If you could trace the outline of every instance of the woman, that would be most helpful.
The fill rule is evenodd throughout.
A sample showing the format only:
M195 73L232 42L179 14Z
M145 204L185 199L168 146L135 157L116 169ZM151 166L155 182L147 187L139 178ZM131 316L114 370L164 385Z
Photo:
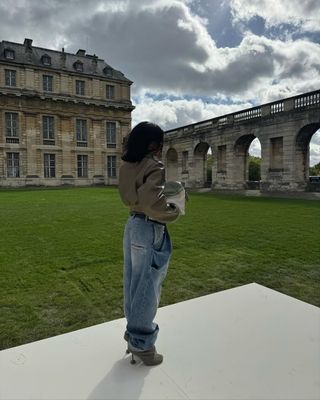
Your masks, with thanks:
M163 192L165 177L164 165L159 161L162 149L164 133L160 127L150 122L141 122L133 128L128 137L119 176L119 190L122 201L130 209L130 216L125 227L124 238L124 310L127 321L127 328L124 337L128 342L128 352L132 354L132 363L135 363L134 356L138 356L146 365L157 365L163 361L163 356L156 352L155 344L159 329L158 325L153 322L160 300L161 286L167 272L169 260L172 249L170 237L165 224L176 220L179 215L179 209L173 204L168 203Z

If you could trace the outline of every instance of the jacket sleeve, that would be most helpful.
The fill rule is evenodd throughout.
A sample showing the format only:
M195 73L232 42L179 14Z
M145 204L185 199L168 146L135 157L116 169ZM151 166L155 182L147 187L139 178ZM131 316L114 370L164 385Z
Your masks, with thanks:
M168 203L166 197L163 193L165 178L165 171L162 163L158 162L154 162L145 172L144 182L138 189L138 193L139 203L142 207L145 214L151 218L161 222L172 222L178 218L179 214L179 209L173 204Z

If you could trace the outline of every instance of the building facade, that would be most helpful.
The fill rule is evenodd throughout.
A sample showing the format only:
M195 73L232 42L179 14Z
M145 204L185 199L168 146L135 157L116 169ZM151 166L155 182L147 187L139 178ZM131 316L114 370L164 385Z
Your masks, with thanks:
M209 187L219 190L244 190L252 188L259 189L264 192L281 191L320 191L320 187L318 183L309 182L309 146L311 138L320 128L320 89L266 104L173 129L166 132L163 150L163 157L166 165L167 179L182 181L186 187L193 188ZM261 149L261 181L253 184L249 180L249 148L252 142L256 138L260 141ZM210 148L211 156L210 175L208 171L207 156Z
M0 187L15 187L33 185L55 186L64 185L86 185L99 184L112 185L118 183L118 173L123 141L131 126L131 114L133 107L130 98L130 87L132 82L97 56L86 54L85 50L80 50L75 54L35 47L29 38L22 44L5 41L0 42Z

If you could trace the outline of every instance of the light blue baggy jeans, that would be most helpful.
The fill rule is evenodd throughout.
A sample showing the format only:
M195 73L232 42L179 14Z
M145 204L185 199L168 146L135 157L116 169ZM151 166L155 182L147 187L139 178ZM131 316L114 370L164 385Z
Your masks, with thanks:
M124 258L124 310L127 321L127 331L129 335L129 346L132 350L141 351L147 350L153 347L157 338L159 327L154 321L160 299L162 283L167 273L172 247L170 237L168 232L166 226L149 220L144 219L134 216L130 216L125 227L123 244Z

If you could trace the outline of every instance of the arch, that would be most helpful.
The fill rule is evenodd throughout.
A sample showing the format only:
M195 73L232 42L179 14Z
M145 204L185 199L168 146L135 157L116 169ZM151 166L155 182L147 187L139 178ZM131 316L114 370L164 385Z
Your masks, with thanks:
M249 172L250 160L249 153L249 149L253 141L257 139L260 141L258 137L253 134L248 134L242 136L237 139L234 145L234 154L235 166L234 170L235 176L235 180L239 188L254 189L259 189L260 185L258 180L253 183L252 179L250 179Z
M317 165L320 158L320 151L313 144L320 145L318 136L314 135L320 128L319 112L320 108L320 91L316 90L285 99L214 118L175 128L166 132L165 145L169 147L173 142L179 150L179 173L187 187L200 187L204 181L203 161L205 144L199 144L203 142L209 142L214 158L213 170L214 176L212 187L219 189L241 190L246 187L248 176L247 160L251 142L257 137L261 145L261 165L260 170L261 176L260 187L263 192L279 191L284 192L309 190L312 182L308 182L309 166ZM314 168L309 173L318 176L318 169ZM313 149L313 159L309 159ZM181 168L180 165L180 148L181 150ZM311 136L315 142L310 143Z
M312 137L320 128L320 122L318 123L313 123L306 125L300 129L296 137L295 144L295 163L294 168L297 182L301 185L306 185L309 179L310 152L309 146Z
M247 179L247 183L248 189L260 189L261 171L261 144L259 138L256 137L251 143L248 149L248 162Z
M210 145L206 142L200 141L202 142L198 143L194 149L193 156L193 179L196 187L203 187L211 185L211 182L208 180L207 161L208 150L210 149ZM211 172L212 168L211 166ZM211 175L212 176L212 171ZM209 176L210 177L210 173Z
M309 175L315 175L319 176L320 174L320 129L315 132L310 141L309 145L310 155L309 162L310 166L309 171ZM313 171L311 172L310 170L312 167Z
M167 180L178 180L178 154L176 150L172 147L170 148L169 148L166 154L166 166Z

